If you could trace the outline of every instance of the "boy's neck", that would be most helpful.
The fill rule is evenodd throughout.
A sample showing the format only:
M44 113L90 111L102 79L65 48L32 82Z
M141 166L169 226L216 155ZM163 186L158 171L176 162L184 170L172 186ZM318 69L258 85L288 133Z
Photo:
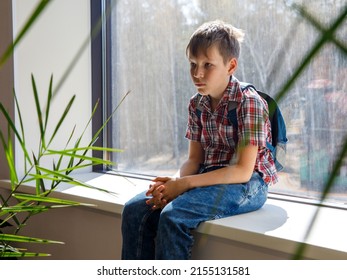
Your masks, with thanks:
M222 98L214 98L210 96L210 104L212 112L214 112L216 110L221 99Z

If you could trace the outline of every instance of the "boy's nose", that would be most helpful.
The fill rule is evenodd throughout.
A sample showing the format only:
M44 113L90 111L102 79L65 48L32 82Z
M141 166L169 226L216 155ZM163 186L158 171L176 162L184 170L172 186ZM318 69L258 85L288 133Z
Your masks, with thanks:
M202 78L204 75L203 69L200 68L202 67L196 67L195 71L194 72L194 77L197 78Z

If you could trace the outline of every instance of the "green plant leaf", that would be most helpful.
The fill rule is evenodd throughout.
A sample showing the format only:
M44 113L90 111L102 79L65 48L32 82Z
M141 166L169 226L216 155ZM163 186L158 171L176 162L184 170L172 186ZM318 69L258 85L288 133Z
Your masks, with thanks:
M33 153L33 158L35 165L36 174L39 175L37 178L35 183L36 187L36 193L37 195L41 193L41 192L45 192L46 190L44 181L38 177L42 174L41 173L38 167L39 166L39 162L34 154Z
M325 27L308 12L305 8L300 5L296 4L298 3L293 3L292 5L301 15L303 17L308 21L322 34L326 34L330 37L329 40L334 44L346 55L347 55L347 46L337 38L334 35L334 33L327 31ZM338 28L340 25L339 23Z
M131 91L128 91L122 98L116 107L105 121L98 131L95 133L90 143L90 146L92 146L96 141L100 134L104 129L108 123L112 118L113 116L120 106L124 101L128 95L129 95Z
M51 75L50 82L49 86L47 99L46 108L45 118L44 131L46 131L48 123L49 116L52 99L53 91L53 75Z
M41 148L38 150L44 149L42 150L46 149L45 138L45 133L43 117L40 104L39 95L37 91L36 83L33 75L31 75L32 85L36 109L36 111L38 118L40 132L40 136L42 148ZM48 107L49 109L49 106Z
M22 139L21 147L24 153L24 169L26 173L27 171L27 162L31 165L32 165L31 160L25 144L26 143L25 138L24 128L22 115L18 100L17 95L15 90L13 90L14 101L16 108L18 116L18 120L19 122Z
M96 164L102 164L113 165L115 164L111 161L98 158L84 155L80 155L73 152L76 150L72 149L72 152L62 151L50 150L49 153L45 154L46 155L51 155L58 154L63 155L69 157L77 158L82 160L83 161L90 161ZM115 149L111 149L109 150L113 150ZM91 150L93 150L92 148ZM95 148L94 150L96 150Z
M81 203L79 202L68 200L63 199L55 198L44 196L40 196L28 194L13 194L13 198L14 197L19 200L32 201L48 203L53 204L67 205L76 206L80 205L81 206L96 206L93 204Z
M44 212L54 207L48 206L37 205L29 206L22 206L14 205L16 206L3 207L1 210L0 214L2 215L8 213L15 213L28 212L39 213Z
M8 141L7 139L8 144L7 144L4 136L1 130L0 131L0 138L5 154L7 162L9 168L10 176L11 186L14 186L18 181L18 176L16 171L15 162L13 151L13 148L11 136L10 132L8 132Z
M58 81L57 85L54 89L53 94L53 98L54 98L56 94L60 89L69 75L70 74L80 58L88 47L90 43L94 38L100 34L100 31L102 27L102 22L107 20L110 16L113 8L117 3L117 1L111 1L111 5L107 5L107 8L103 16L101 16L97 22L92 28L92 30L89 36L82 42L81 46L77 51L71 62L62 76L62 78Z
M313 18L306 10L303 6L297 5L295 3L294 7L300 12L301 16L312 23L317 28L321 31L321 37L311 49L306 56L303 61L293 74L291 78L287 80L287 82L276 98L278 101L288 91L291 86L310 62L311 60L326 43L331 42L335 43L337 47L339 47L346 55L346 47L337 40L334 35L336 31L344 22L347 16L347 4L345 8L335 20L328 29L324 29L321 25L316 22ZM320 209L322 206L333 185L343 161L347 154L347 135L346 138L339 154L338 158L328 179L324 187L321 195L320 202L314 214L306 231L303 241L298 245L296 250L293 256L293 259L302 259L302 258L307 247L306 241L308 238L312 230Z
M63 160L64 156L65 155L60 155L60 156L56 165L53 161L53 169L54 171L58 171L59 170ZM72 169L70 172L77 168L79 168L73 165L74 161L74 157L71 157L68 164L68 169ZM65 150L67 148L74 134L76 127L76 125L75 125L69 137L65 146ZM55 182L53 181L52 180L51 189L54 189L55 187ZM77 141L75 145L75 147L78 146L79 141ZM66 173L64 174L69 174L67 173Z
M1 248L0 251L0 257L3 258L15 258L32 257L47 257L51 256L51 254L43 253L24 252L20 252L14 251L16 252L1 251Z
M12 54L15 48L26 34L27 34L28 31L36 21L38 18L42 13L51 0L41 0L39 4L38 4L29 18L25 23L22 29L21 29L13 43L9 46L1 57L0 60L0 67L3 65Z
M61 182L63 182L74 185L88 188L96 190L110 194L115 195L117 195L117 193L93 186L79 180L73 178L73 177L63 174L59 172L50 170L46 168L40 167L39 167L41 171L42 171L48 174L52 175L52 177L46 176L48 177L44 177L44 179L60 181ZM31 174L31 176L36 177L34 176L38 176L34 174Z
M3 114L7 122L11 129L14 133L16 137L19 142L24 153L26 159L31 163L31 160L25 146L25 143L19 133L14 123L14 122L9 115L7 111L4 107L2 103L0 103L0 110Z
M0 244L0 258L11 258L30 257L41 257L50 256L50 254L43 253L39 253L27 252L23 249L15 248L7 244L4 245Z
M58 244L64 244L64 242L51 240L38 238L24 236L9 234L0 234L0 241L2 242L6 241L7 242L18 242L37 243L41 243Z
M314 45L306 55L301 61L299 65L291 76L282 87L274 99L278 102L283 98L295 82L300 76L301 74L306 68L314 57L326 43L330 41L334 38L334 34L338 28L344 21L347 15L347 4L345 8L326 31L322 33L320 37ZM300 8L304 10L304 6ZM303 17L307 17L304 14Z
M70 100L63 113L55 128L53 133L48 143L48 145L50 145L54 138L56 134L59 130L68 113L69 112L76 97L76 95L73 95L73 96Z

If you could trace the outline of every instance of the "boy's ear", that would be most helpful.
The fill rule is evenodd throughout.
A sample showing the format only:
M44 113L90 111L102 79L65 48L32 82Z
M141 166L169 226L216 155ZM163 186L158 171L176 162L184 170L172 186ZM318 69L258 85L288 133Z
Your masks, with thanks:
M228 63L229 64L229 68L228 71L229 75L231 75L236 71L238 64L238 62L236 58L232 58Z

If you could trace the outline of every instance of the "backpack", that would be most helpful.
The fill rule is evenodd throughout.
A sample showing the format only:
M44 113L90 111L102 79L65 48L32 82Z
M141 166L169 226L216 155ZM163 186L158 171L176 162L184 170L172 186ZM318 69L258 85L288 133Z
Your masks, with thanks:
M267 102L269 110L269 118L271 125L272 143L266 142L267 147L272 153L277 171L281 171L284 167L285 158L286 150L286 145L288 140L286 136L286 125L282 114L279 107L276 102L272 97L265 93L257 90L253 85L248 83L240 82L241 90L243 91L250 87L252 88ZM236 132L234 135L237 135L238 126L236 109L237 105L237 102L229 102L228 109L228 120L233 126ZM199 101L201 97L200 94L197 103L197 109L196 113L200 119L202 109L199 105ZM237 143L237 139L235 139L235 143Z

